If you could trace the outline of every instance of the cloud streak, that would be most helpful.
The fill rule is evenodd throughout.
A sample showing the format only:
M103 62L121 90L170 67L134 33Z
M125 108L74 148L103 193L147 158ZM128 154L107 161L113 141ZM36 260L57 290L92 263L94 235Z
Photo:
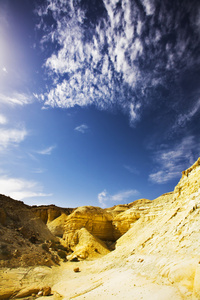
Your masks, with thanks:
M184 138L183 137L182 141L171 148L168 147L163 149L158 150L154 155L154 160L157 165L156 170L149 175L149 180L154 183L159 184L164 184L173 179L177 179L181 177L181 172L185 169L192 165L196 160L199 155L199 151L198 150L200 145L200 141L195 141L194 136L188 136Z
M37 154L44 155L51 155L53 150L57 147L54 145L52 146L51 146L47 148L37 151Z
M116 194L112 195L111 195L106 191L108 190L103 190L102 192L98 194L98 200L101 206L104 208L107 206L107 202L114 202L114 203L118 202L122 203L125 200L135 196L139 195L139 192L136 190L132 190L132 189L130 190L122 191Z
M27 130L25 129L18 129L12 128L10 129L0 128L0 150L7 149L5 148L11 147L15 147L19 145L25 138L28 134Z
M2 94L0 94L0 104L1 104L13 107L16 106L21 106L26 105L31 103L32 101L31 97L25 94L19 93L15 93L11 96L9 96Z
M82 125L76 127L74 130L82 133L86 133L87 132L89 128L86 124L82 124Z

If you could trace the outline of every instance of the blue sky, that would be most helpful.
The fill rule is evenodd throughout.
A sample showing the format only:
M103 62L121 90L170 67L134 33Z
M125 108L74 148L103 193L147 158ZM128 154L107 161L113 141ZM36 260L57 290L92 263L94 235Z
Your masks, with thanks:
M90 205L108 207L121 203L128 203L140 198L153 199L166 192L172 191L181 177L181 171L189 167L199 157L200 133L200 4L197 0L187 1L126 0L122 1L110 0L45 0L0 0L0 193L7 195L31 205L50 204L66 207L76 207L82 205Z

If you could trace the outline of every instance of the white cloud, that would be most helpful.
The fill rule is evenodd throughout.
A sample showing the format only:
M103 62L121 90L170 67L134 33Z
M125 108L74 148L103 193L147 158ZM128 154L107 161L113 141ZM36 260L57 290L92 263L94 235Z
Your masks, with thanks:
M170 171L170 169L163 169L165 170L159 171L155 173L150 174L149 177L150 181L151 181L158 184L162 184L166 183L171 180L176 178L180 177L181 172L179 171Z
M0 128L0 150L3 149L7 148L11 146L18 146L19 143L23 141L28 134L29 133L25 130L27 129L8 129Z
M95 105L101 109L110 109L114 106L119 107L128 114L131 122L135 123L139 118L143 109L147 108L146 103L151 101L155 102L155 96L151 97L151 92L155 91L155 87L167 86L168 82L178 77L199 62L199 58L195 58L200 41L193 35L195 22L188 22L189 28L182 26L182 20L188 15L192 16L194 7L188 4L183 4L174 18L174 6L168 7L166 3L160 4L153 0L141 0L140 4L136 1L126 0L121 2L115 1L103 0L105 14L98 17L94 24L88 28L85 21L88 8L81 8L79 0L75 5L73 1L48 0L46 7L38 8L38 16L42 19L39 28L44 28L44 35L41 42L44 46L47 42L57 43L59 50L47 57L44 67L52 80L51 88L39 97L44 103L44 108L48 106L66 108L73 107L77 105L82 106ZM51 13L56 25L50 28L45 22L46 16ZM181 95L176 101L181 103ZM168 36L175 36L167 41ZM139 105L140 109L135 108Z
M147 15L152 15L154 13L155 9L153 2L155 1L149 0L141 0L142 3L145 9Z
M136 190L131 190L133 189L129 190L122 191L118 193L113 195L109 195L107 191L105 190L98 194L98 199L100 204L104 209L107 205L106 202L112 202L116 203L117 202L121 202L121 203L125 200L131 197L134 197L138 195L140 193Z
M104 209L106 206L105 202L108 200L108 195L106 190L102 191L102 192L98 194L98 200L100 204Z
M7 67L3 67L2 70L4 73L8 73L7 69L5 68Z
M21 106L28 104L30 104L32 101L31 97L25 94L19 93L15 93L11 96L9 96L2 94L0 94L0 104L2 104L12 106L20 105Z
M3 125L7 123L7 119L4 115L0 114L0 124Z
M31 181L26 180L21 178L13 178L5 176L1 176L3 177L0 177L0 193L13 198L17 200L22 200L26 198L35 197L42 197L51 196L51 194L46 194L42 192L42 188L37 182Z
M82 133L86 133L87 132L89 128L86 124L82 124L82 125L76 127L74 130L78 131Z
M51 155L52 151L57 147L54 145L52 146L51 146L47 148L37 151L38 154L45 155Z
M57 27L52 34L60 46L60 50L56 53L52 54L46 61L45 66L49 71L50 74L54 74L54 83L51 88L46 94L41 96L45 96L44 105L47 106L67 108L72 107L76 105L83 106L94 104L102 109L106 109L110 107L119 100L123 108L129 110L129 105L126 106L126 87L121 88L119 84L125 84L120 80L123 74L123 81L134 87L137 81L138 68L134 61L139 53L142 54L142 45L138 37L135 42L134 53L131 61L126 54L130 52L129 48L134 32L134 28L133 21L131 17L131 8L130 3L123 6L124 12L119 10L117 14L113 13L116 8L116 3L105 1L104 3L110 18L108 23L104 22L104 26L98 22L90 40L83 42L85 33L82 24L84 16L84 12L71 4L68 8L71 17L61 17L61 12L65 6L60 2L49 1L48 9L52 10L54 18L57 23ZM124 23L126 34L125 36L114 34L119 26L121 26L123 17L126 21ZM136 118L137 110L135 114L133 119L133 108L130 113L133 122ZM64 74L68 74L68 80L59 78ZM45 39L53 41L51 35L46 35ZM102 52L106 44L108 46L107 53ZM80 15L82 16L80 20L77 19L77 9ZM47 15L47 10L43 10L43 14ZM42 17L41 9L38 14ZM133 99L134 103L134 108L136 103Z
M149 175L149 180L154 183L160 184L164 184L173 179L177 179L181 177L181 172L193 164L196 160L199 155L200 142L195 140L194 136L188 136L184 138L183 137L182 141L171 148L162 149L157 151L154 159L157 165L157 170Z
M111 196L110 198L112 201L116 201L118 202L123 201L123 200L131 197L134 196L138 195L138 191L136 190L126 190L128 191L123 191Z

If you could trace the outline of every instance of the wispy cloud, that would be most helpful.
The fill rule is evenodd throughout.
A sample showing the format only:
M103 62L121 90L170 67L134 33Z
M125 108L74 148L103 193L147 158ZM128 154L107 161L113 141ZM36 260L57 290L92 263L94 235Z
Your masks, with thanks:
M83 125L78 126L73 130L75 130L82 133L86 133L87 132L89 128L86 124L81 124Z
M149 175L149 180L154 183L160 184L164 184L173 179L177 179L181 177L181 172L187 168L195 162L199 155L200 141L195 140L194 136L188 136L184 138L183 137L182 141L171 148L167 147L163 149L158 150L154 155L154 160L157 166L155 171Z
M0 179L0 193L11 197L17 200L21 200L32 197L43 197L52 196L52 194L47 194L42 192L42 188L39 183L32 181L26 180L22 178L14 178L6 176L1 176Z
M175 122L174 127L173 125L173 129L175 129L180 126L182 127L185 126L186 123L191 121L195 115L200 114L200 99L198 99L190 108L188 112L182 114L182 113L180 114Z
M7 123L7 119L4 115L0 114L0 124L3 125Z
M103 190L102 192L98 194L98 200L101 206L104 208L108 205L110 205L106 203L108 202L112 202L116 203L117 202L121 202L121 203L125 200L135 196L139 195L139 192L136 190L131 190L122 191L116 194L112 195L111 195L106 191L108 190Z
M139 175L137 174L139 174L139 170L138 172L137 168L127 165L122 166L128 171L133 174Z
M47 148L37 151L35 151L39 154L44 155L51 155L53 150L57 147L54 145L52 146L51 146Z
M28 134L27 130L23 128L22 129L18 129L12 128L10 129L0 128L0 150L1 150L5 149L9 147L18 146L25 138Z
M196 28L196 23L192 21L196 15L198 10L192 4L183 3L177 7L178 4L174 2L170 7L165 3L151 0L131 1L127 0L122 2L103 0L95 19L88 20L88 15L92 15L92 7L86 4L84 9L79 4L72 1L65 2L57 0L47 0L47 6L38 9L38 15L42 21L37 28L44 30L44 35L41 42L43 46L50 42L59 46L59 50L48 57L44 66L52 78L51 88L44 94L40 95L44 102L44 106L60 107L67 108L77 105L81 106L94 105L101 109L111 109L115 107L119 107L128 114L131 122L133 123L140 119L141 113L155 97L155 93L163 88L173 81L177 83L178 74L185 72L196 65L200 60L195 51L199 48L200 36ZM54 18L55 24L50 28L46 26L45 19L48 14ZM187 26L182 26L184 18L188 18ZM176 102L181 103L182 99L176 97ZM172 91L172 84L169 92L173 93L177 90Z
M30 104L32 101L31 97L25 94L19 93L15 93L10 96L7 95L1 94L0 95L0 104L8 105L11 106L15 106L19 105L22 106L28 104Z

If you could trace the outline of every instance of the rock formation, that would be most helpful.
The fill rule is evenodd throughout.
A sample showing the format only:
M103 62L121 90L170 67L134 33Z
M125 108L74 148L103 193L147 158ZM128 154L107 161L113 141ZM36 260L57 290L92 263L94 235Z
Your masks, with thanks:
M55 218L52 222L47 223L47 226L48 228L52 233L53 234L58 237L62 238L64 233L64 231L65 223L67 219L67 215L64 213L62 213L59 217Z
M56 260L55 256L66 260L66 256L70 261L65 264L78 264L77 260L99 258L99 263L93 264L86 277L84 273L85 260L81 266L80 272L73 272L80 265L74 265L72 271L75 277L71 281L73 289L69 292L70 283L66 286L66 282L61 284L59 280L64 277L55 269L58 279L50 277L56 283L51 291L58 292L59 296L71 298L79 297L91 299L102 299L103 295L107 295L106 299L110 299L117 295L118 299L122 299L120 293L123 288L124 293L128 289L124 281L124 289L120 284L126 274L130 291L124 299L139 299L143 290L133 298L133 291L137 291L141 285L145 290L145 284L148 285L144 294L144 299L181 299L200 300L200 294L200 198L200 157L195 164L182 173L182 177L173 192L167 193L153 200L141 199L125 205L119 205L106 209L89 206L84 206L68 212L52 208L48 212L48 206L43 210L29 207L21 202L13 200L0 194L0 265L6 267L26 266L36 264L52 265ZM0 294L0 299L5 299L14 295L24 297L35 291L43 292L48 282L42 282L38 285L24 286L21 292L21 287L10 284L9 288L5 288ZM2 271L0 275L0 288L3 281L5 286L8 275ZM116 240L116 249L110 253L107 246ZM113 293L105 293L107 286L110 290L112 282L114 282ZM133 278L138 285L134 290ZM53 234L64 238L58 240ZM69 246L74 252L69 255ZM106 273L106 283L102 280ZM94 294L99 290L99 298ZM51 274L48 267L45 272ZM74 287L77 287L78 291L74 292ZM37 213L43 220L36 216ZM115 294L117 287L119 292ZM68 281L71 279L64 276ZM119 287L115 286L118 281ZM166 289L168 293L164 296ZM144 282L143 287L140 282ZM48 225L48 229L44 222Z
M63 214L68 215L72 213L74 209L72 208L64 208L58 207L54 205L46 205L48 206L43 205L41 206L33 206L31 207L32 211L36 214L36 216L40 217L45 224L47 224L51 222L55 219L62 215Z
M148 212L149 208L149 205L151 205L152 201L145 199L140 199L129 204L122 205L118 205L114 207L106 209L102 209L98 207L87 206L79 207L71 214L66 218L65 222L63 239L66 241L67 246L70 246L72 240L75 232L81 228L85 228L94 236L104 241L110 241L114 242L126 232L127 232L133 223L140 218L141 215Z
M134 202L133 202L130 208L118 214L113 218L112 223L114 227L114 231L115 241L119 238L130 229L133 224L139 219L148 213L152 203L153 202L147 199L140 199Z
M0 266L9 267L40 265L47 265L49 266L59 262L57 252L52 254L49 250L50 245L54 240L56 243L56 238L49 230L42 220L33 213L31 207L20 201L17 201L3 195L0 195Z
M172 193L165 194L157 199L153 200L147 212L143 213L140 218L132 227L127 234L131 234L134 233L134 249L139 251L151 253L150 252L158 253L159 251L166 252L170 251L178 252L184 255L193 253L193 254L200 252L200 243L197 242L200 230L200 224L199 220L200 212L200 159L194 164L194 165L184 172L180 181ZM116 243L119 244L123 243L123 237ZM141 229L143 233L145 227L145 234L141 234Z
M104 240L108 240L115 241L112 222L112 214L103 209L102 209L98 207L87 206L83 206L78 208L71 214L67 217L65 225L65 231L63 237L69 247L70 245L72 240L75 232L80 229L82 228L86 228L91 234L100 239L106 241Z
M199 277L200 249L200 195L200 158L194 165L187 170L183 172L181 180L175 188L174 192L166 194L154 200L149 210L142 215L133 225L132 228L117 241L116 252L121 251L129 255L140 255L156 257L155 269L164 277L165 277L171 282L176 282L181 292L187 291L188 299L193 294L193 299L200 299L200 286L197 281Z
M76 231L71 239L71 249L73 250L73 254L72 254L68 257L69 261L75 257L77 257L81 259L92 258L96 258L100 255L104 255L109 253L110 252L107 247L105 243L96 237L95 237L85 228L81 228L81 229Z

